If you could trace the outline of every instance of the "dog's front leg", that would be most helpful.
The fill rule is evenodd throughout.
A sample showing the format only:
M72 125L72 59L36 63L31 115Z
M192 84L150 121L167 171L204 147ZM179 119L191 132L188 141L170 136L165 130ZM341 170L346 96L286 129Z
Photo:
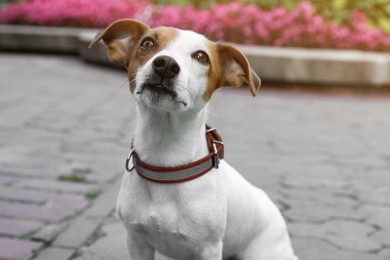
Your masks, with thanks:
M222 260L223 244L221 240L219 243L215 244L208 245L207 247L204 247L198 259L196 260Z
M129 253L131 258L131 260L154 260L154 252L155 250L140 237L136 236L128 235L127 237L127 241Z

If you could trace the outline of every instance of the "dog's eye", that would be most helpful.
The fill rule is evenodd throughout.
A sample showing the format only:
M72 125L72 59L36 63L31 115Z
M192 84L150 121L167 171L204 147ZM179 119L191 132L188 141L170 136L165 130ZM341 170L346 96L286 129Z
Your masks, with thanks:
M142 41L140 45L143 49L148 50L150 50L154 48L155 44L153 39L149 37L146 38Z
M192 58L202 63L209 63L209 58L207 54L203 51L198 51L192 54Z

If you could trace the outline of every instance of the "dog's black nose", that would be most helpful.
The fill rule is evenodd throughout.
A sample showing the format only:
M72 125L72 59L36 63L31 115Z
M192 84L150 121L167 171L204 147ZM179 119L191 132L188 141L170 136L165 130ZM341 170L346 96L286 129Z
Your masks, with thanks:
M180 72L180 68L176 61L172 58L168 56L164 55L163 55L154 59L153 63L152 61L152 66L155 72L163 78L172 78L176 76Z

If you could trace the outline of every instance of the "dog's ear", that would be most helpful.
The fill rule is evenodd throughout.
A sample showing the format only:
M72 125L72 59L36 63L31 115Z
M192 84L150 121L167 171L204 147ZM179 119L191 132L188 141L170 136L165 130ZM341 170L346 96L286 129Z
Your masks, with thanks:
M248 86L250 90L252 95L255 96L256 92L259 88L261 84L261 80L257 75L251 68L249 63L247 59L240 51L233 47L225 44L219 43L218 48L219 58L221 67L222 77L222 86L234 87L238 87L243 85Z
M101 39L107 47L108 56L112 62L128 67L130 53L136 46L139 40L146 31L150 29L147 25L139 21L131 19L122 19L116 21L111 24L101 33L96 36L94 40L90 43L89 48L94 47Z

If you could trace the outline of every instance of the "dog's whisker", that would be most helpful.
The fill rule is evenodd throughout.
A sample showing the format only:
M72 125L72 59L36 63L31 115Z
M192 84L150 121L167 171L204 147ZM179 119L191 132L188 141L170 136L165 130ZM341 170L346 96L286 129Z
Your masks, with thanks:
M189 95L194 105L196 103L195 100L194 96L192 95L190 91L186 88L184 88L185 90ZM196 113L198 113L202 110L200 109L198 109L194 106L193 108Z
M136 81L136 79L131 79L129 78L128 80L129 84L135 83Z

